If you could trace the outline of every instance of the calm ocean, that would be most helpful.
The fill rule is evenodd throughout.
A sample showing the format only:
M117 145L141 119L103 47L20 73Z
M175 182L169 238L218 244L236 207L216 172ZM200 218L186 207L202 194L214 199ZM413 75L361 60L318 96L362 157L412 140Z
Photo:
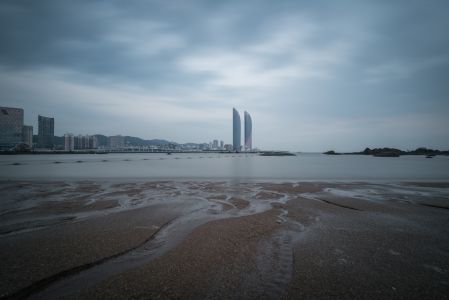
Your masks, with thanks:
M98 179L102 178L131 179L222 179L229 180L236 179L259 180L334 180L355 181L359 180L400 181L420 180L425 181L435 180L440 181L449 180L449 156L439 156L429 159L422 156L404 156L397 158L382 158L369 156L355 155L330 156L319 154L301 154L289 157L262 157L255 154L219 154L201 153L175 154L170 155L157 153L139 154L84 154L22 155L0 156L0 179Z

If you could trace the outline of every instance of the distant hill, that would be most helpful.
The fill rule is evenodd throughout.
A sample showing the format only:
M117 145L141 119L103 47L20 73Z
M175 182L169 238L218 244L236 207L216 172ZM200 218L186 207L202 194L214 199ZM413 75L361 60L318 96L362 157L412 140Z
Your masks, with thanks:
M158 145L177 144L177 143L161 139L156 139L146 140L136 137L129 136L125 136L125 145L138 146L143 146Z
M162 145L173 144L177 145L178 143L169 141L162 139L156 139L146 140L136 137L128 136L124 136L125 141L125 145L134 146L139 146ZM98 141L98 146L109 146L108 136L100 134L93 135L96 136ZM56 148L64 147L64 136L54 136L54 143ZM33 135L33 143L37 143L38 139L37 135Z

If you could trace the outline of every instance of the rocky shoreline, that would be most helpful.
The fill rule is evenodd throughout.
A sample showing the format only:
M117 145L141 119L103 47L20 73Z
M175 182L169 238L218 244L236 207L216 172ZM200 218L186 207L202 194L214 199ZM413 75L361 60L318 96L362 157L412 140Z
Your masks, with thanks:
M405 151L398 149L384 147L386 148L373 148L375 149L366 148L362 151L358 152L347 152L339 153L332 150L324 152L323 154L332 155L371 155L377 157L398 157L402 155L424 155L430 158L437 155L442 155L449 156L449 150L443 151L432 149L422 148L418 148L415 150L411 150Z

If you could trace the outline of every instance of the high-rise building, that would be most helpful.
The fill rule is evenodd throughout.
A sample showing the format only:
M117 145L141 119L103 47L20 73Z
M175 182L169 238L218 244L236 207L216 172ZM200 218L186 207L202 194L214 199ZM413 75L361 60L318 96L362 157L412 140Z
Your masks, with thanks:
M74 137L74 149L79 150L83 149L83 145L82 138L83 137L80 133L79 135Z
M86 135L82 136L82 146L83 148L81 149L90 149L90 137L89 135Z
M22 142L27 145L31 148L33 147L33 126L29 126L25 125L22 128Z
M90 149L97 149L99 145L98 137L95 135L94 135L90 137L89 146Z
M224 148L224 141L221 140L220 143L220 149L223 150Z
M64 136L64 140L65 144L64 145L64 149L67 151L73 151L75 147L75 140L74 135L70 133L66 133Z
M213 140L213 149L216 149L214 150L218 149L218 140Z
M109 139L109 144L110 148L123 148L125 144L125 142L124 137L120 135L115 135L117 136L110 136Z
M18 108L0 107L0 148L7 149L14 147L22 142L22 134L24 118L24 114L23 109Z
M54 118L45 117L39 115L38 118L38 147L41 148L53 148L54 146Z
M245 151L251 151L252 149L252 121L251 117L249 113L245 111L244 114L244 143Z
M94 135L94 136L87 135L83 135L79 134L78 136L74 136L72 134L68 134L73 136L70 139L74 138L73 139L73 149L65 149L67 150L71 150L75 149L75 150L96 149L98 148L98 136ZM72 145L70 141L68 145Z
M234 107L233 109L233 150L238 152L241 151L241 123L240 116L238 112Z

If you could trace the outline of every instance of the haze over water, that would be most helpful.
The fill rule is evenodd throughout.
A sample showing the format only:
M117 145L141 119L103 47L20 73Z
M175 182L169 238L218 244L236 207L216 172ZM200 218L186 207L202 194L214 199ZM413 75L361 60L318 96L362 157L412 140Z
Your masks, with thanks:
M89 155L85 154L75 155L36 155L0 156L1 179L50 179L149 179L154 180L167 178L174 179L215 179L266 180L270 179L281 180L295 180L308 181L319 180L344 181L348 180L367 181L440 181L449 179L449 157L443 156L437 156L432 159L427 159L423 156L402 156L398 158L382 158L360 155L352 155L330 156L319 154L301 154L289 157L263 157L253 154L233 154L189 153L168 155L164 154L127 154Z

